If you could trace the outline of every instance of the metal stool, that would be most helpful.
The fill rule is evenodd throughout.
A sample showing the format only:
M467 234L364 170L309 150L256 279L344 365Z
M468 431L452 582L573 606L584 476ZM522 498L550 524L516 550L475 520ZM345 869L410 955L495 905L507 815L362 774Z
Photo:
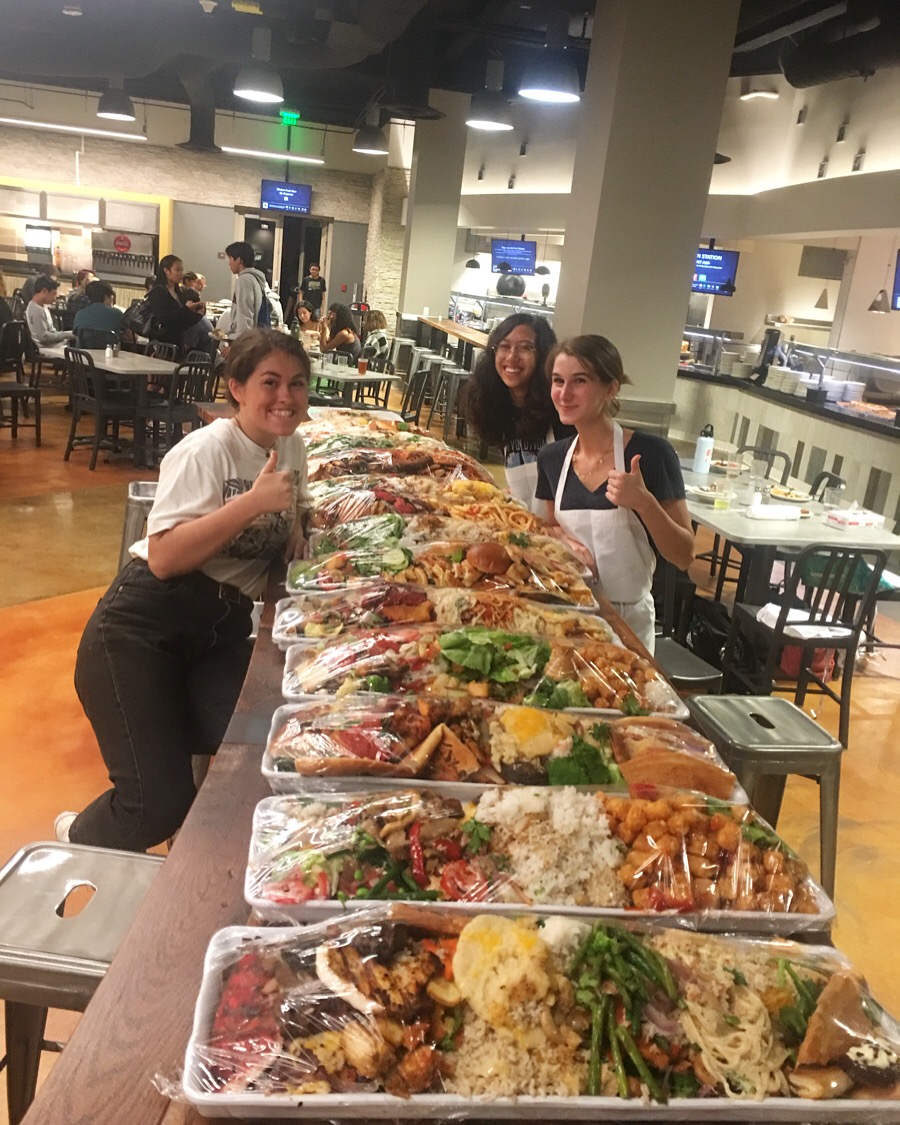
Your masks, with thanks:
M746 791L754 807L774 828L777 824L787 774L795 774L813 778L819 785L820 809L820 880L827 893L833 898L836 861L840 778L842 745L789 700L768 696L699 696L687 700L687 705L700 728L713 742Z
M56 842L31 844L20 850L0 872L0 917L4 918L0 941L0 994L5 1006L7 1097L10 1125L18 1125L34 1097L41 1052L46 1048L43 1039L48 1007L83 1012L113 958L164 858L160 857ZM79 914L66 918L62 907L72 891L85 885L96 891Z
M142 537L146 526L146 521L156 495L157 482L129 482L126 504L122 538L120 548L119 571L130 561L129 547Z
M679 643L674 637L657 636L655 640L654 658L671 684L682 695L697 693L719 693L722 680L722 672Z
M416 345L415 339L398 335L392 339L389 361L395 372L408 374L412 350Z
M458 366L451 360L446 360L440 368L429 417L427 428L430 428L433 414L437 411L442 414L443 426L443 441L449 441L451 420L455 411L460 387L470 376L470 372L465 368Z

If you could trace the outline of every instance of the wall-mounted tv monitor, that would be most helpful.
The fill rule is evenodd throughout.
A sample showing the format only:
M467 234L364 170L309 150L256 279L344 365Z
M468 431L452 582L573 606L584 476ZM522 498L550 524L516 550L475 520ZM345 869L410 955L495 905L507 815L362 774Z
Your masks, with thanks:
M734 294L739 255L739 251L701 248L696 253L695 267L691 289L692 292L710 294L717 296L730 296Z
M536 262L536 242L531 241L491 239L491 267L492 273L510 273L522 275L534 275Z
M309 214L311 207L311 194L312 190L310 185L267 180L263 179L261 183L261 197L260 206L262 210L278 211L301 214Z
M894 311L900 311L900 251L898 251L896 264L891 302L891 309Z
M25 232L24 242L26 249L33 250L43 250L50 251L52 248L52 240L53 232L51 228L26 225Z

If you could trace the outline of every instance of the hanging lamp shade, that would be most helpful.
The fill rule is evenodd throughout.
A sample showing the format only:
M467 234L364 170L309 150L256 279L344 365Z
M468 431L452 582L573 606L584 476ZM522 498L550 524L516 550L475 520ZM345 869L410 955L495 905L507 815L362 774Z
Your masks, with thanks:
M518 92L521 97L544 104L568 104L580 101L581 93L579 77L575 67L566 54L565 49L555 48L545 48L540 58L527 67L520 83Z
M465 262L465 268L470 269L479 269L481 268L480 264L476 258L472 257Z
M109 89L100 97L96 113L98 117L114 120L132 121L136 120L133 103L124 90L122 81L111 80Z
M543 264L535 267L535 273L539 275L546 276L551 273L550 268Z
M466 125L473 129L492 132L511 131L514 127L509 103L502 93L487 90L476 93L472 98L469 111L466 118Z
M885 289L880 289L869 306L867 311L875 313L884 314L891 312L890 302Z
M275 104L284 102L283 86L279 74L269 66L264 64L255 64L243 68L239 73L234 88L234 95L250 101L266 104Z
M827 287L823 287L818 299L815 303L814 308L827 310L829 307Z
M369 155L387 155L389 151L389 146L387 138L380 126L380 111L378 105L371 104L366 107L365 116L365 123L358 129L353 142L352 150L357 153Z

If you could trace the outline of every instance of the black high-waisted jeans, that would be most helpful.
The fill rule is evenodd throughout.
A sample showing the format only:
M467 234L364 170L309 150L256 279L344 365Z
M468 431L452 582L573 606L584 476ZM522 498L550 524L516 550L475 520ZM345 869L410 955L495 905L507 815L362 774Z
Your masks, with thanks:
M191 755L214 753L221 742L240 693L250 657L251 599L222 600L219 585L198 571L165 581L154 578L146 563L135 559L120 573L97 606L86 627L77 653L75 689L95 732L113 786L82 811L69 830L72 842L141 852L170 837L182 823L196 793L192 773Z

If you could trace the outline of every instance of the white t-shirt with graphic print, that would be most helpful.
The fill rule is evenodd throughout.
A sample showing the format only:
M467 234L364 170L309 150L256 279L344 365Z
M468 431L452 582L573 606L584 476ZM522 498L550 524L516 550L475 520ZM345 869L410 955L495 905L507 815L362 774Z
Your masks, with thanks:
M205 427L191 431L163 458L155 501L148 518L147 536L155 534L216 510L233 497L250 489L267 461L267 451L249 439L241 430L234 419L219 419ZM236 586L253 599L261 595L270 561L280 555L293 527L296 512L263 514L199 569L216 581ZM296 432L289 437L276 439L277 470L292 470L294 474L296 511L309 507L306 453L303 438ZM130 548L131 557L148 559L148 541L145 537Z

